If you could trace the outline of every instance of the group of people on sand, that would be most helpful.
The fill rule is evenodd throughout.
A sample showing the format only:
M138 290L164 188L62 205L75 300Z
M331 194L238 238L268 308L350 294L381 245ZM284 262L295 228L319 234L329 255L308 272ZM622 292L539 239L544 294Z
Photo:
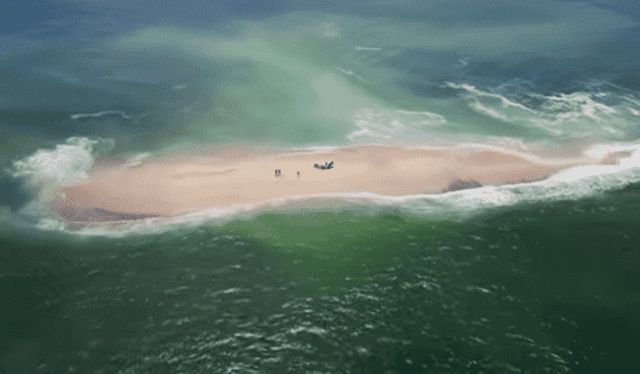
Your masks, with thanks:
M323 170L332 169L333 167L334 162L332 161L328 162L328 161L323 164L324 165L314 164L314 168L320 169ZM281 171L280 169L276 169L275 172L275 176L277 177L281 176ZM298 170L297 175L298 179L300 177L300 173Z
M277 177L281 175L281 170L277 169L275 171L275 176ZM298 179L300 177L300 173L298 170L297 175Z

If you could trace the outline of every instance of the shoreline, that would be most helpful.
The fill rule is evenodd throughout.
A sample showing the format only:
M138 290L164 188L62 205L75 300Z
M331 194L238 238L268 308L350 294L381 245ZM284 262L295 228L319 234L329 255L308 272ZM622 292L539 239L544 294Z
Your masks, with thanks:
M489 185L501 185L531 182L545 179L557 172L574 166L616 163L623 155L610 153L601 159L592 161L569 159L559 162L539 162L541 158L484 148L421 149L392 146L365 145L367 146L335 148L324 151L302 152L298 149L281 153L255 152L248 149L168 157L140 163L132 167L125 164L113 165L104 162L89 172L89 179L60 190L52 202L53 211L71 222L100 222L118 220L131 220L161 216L171 216L209 208L254 204L273 199L329 193L355 193L366 192L390 196L402 196L416 194L434 194ZM314 163L322 164L326 161L334 161L335 168L327 170L313 168ZM276 168L282 171L280 176L275 175Z

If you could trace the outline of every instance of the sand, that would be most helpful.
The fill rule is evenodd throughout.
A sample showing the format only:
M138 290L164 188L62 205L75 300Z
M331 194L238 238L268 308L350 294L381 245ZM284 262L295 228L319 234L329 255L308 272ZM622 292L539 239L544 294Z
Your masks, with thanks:
M364 146L355 148L342 148L320 153L305 152L259 153L246 150L239 152L222 151L217 154L194 155L144 162L133 167L123 164L111 166L102 161L90 174L90 178L76 185L63 188L53 203L54 209L62 216L71 221L98 221L172 215L214 207L258 203L266 200L296 195L315 195L325 193L369 192L389 196L398 196L422 193L433 194L457 189L525 182L543 179L556 172L571 166L588 164L584 161L568 161L561 164L544 162L537 159L488 149L414 149L395 147ZM335 168L328 170L314 169L313 164L335 161ZM276 177L275 169L281 170L281 176ZM610 155L603 162L612 163Z

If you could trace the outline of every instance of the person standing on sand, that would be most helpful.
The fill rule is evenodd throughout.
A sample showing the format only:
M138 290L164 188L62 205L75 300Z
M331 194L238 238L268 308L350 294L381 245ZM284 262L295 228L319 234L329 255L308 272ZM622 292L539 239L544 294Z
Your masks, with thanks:
M297 175L298 180L300 176L300 172L298 170Z

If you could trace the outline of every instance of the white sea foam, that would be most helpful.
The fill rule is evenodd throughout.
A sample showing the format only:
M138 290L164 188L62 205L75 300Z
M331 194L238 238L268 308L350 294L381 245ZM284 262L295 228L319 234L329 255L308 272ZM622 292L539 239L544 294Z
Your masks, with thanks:
M142 165L143 161L148 158L151 154L148 152L144 152L146 153L137 154L127 160L125 164L125 167L130 168L134 168L139 166Z
M18 178L26 178L29 184L36 185L54 183L60 186L70 185L87 178L87 171L93 166L94 160L93 152L98 148L102 148L103 151L113 147L113 141L102 139L91 139L83 137L71 137L63 144L56 145L54 149L45 149L39 150L32 155L20 160L13 162L13 169L6 171L12 176Z
M69 117L73 120L77 120L83 118L95 118L108 115L117 114L121 116L121 117L125 119L129 119L133 118L125 113L126 112L115 110L105 110L107 111L102 111L94 113L84 114L74 114Z
M476 213L499 207L511 206L516 204L579 199L597 195L605 191L623 188L631 183L640 182L640 143L630 144L619 143L608 145L596 145L585 151L585 157L597 158L612 152L628 152L632 154L617 165L578 166L560 172L543 181L501 186L487 186L474 189L455 191L437 195L421 194L397 197L387 196L367 192L351 193L328 193L313 195L303 195L274 199L256 204L225 207L214 207L170 217L162 217L139 220L88 224L81 228L70 229L68 224L48 218L41 221L38 227L50 230L68 231L76 235L121 237L133 234L156 234L182 227L196 227L203 224L212 224L223 225L229 221L241 219L250 219L263 211L313 209L351 209L375 212L391 209L410 215L427 218L434 218L451 216L460 217L469 217Z
M457 61L460 63L453 66L457 68L462 68L466 67L469 63L466 59L460 59Z
M488 186L476 189L451 192L434 196L413 196L400 198L397 202L409 212L420 215L434 214L442 211L463 212L470 213L489 208L512 205L523 202L527 203L558 200L575 200L595 195L608 190L623 188L632 183L640 182L640 144L617 144L612 146L600 145L592 148L598 151L588 150L589 156L597 156L612 152L630 152L631 156L621 160L620 165L608 165L578 166L564 170L542 181L514 185L496 186ZM378 200L378 205L394 205L391 199Z
M354 48L355 50L370 51L381 51L382 49L383 48L375 47L367 47L355 46Z
M37 226L44 230L67 231L80 235L125 236L134 233L144 234L159 233L179 227L194 226L213 221L220 225L235 219L248 219L264 210L301 209L320 206L329 209L346 209L364 207L387 209L392 208L408 214L424 217L437 217L451 215L466 216L486 209L523 203L579 199L595 195L605 191L624 187L631 183L640 182L640 143L612 143L594 145L584 151L582 160L598 160L610 153L629 152L630 156L621 160L618 165L604 165L580 166L566 169L542 181L514 185L490 186L435 195L421 194L397 197L379 195L363 191L358 193L330 193L279 198L256 204L225 207L214 207L171 217L148 218L143 220L86 224L83 228L70 230L68 223L56 218L50 208L47 196L40 196L22 209L21 213L41 218ZM93 165L95 148L112 146L113 141L73 137L52 149L40 150L30 156L15 162L13 170L6 170L15 177L26 179L28 184L46 191L48 186L58 187L73 184L87 178L87 173ZM460 144L456 147L463 153L468 149L488 149L527 157L533 161L550 164L559 164L577 161L564 159L553 160L497 146L477 143L473 144ZM296 151L321 153L336 149L338 147L318 147L297 148ZM150 155L143 153L130 158L127 164L133 168ZM439 149L443 147L424 147L417 148Z
M522 90L519 86L530 85L530 82L517 80L513 82L484 90L470 84L447 82L444 87L452 88L463 92L462 96L468 103L469 108L488 117L494 118L504 122L542 129L556 136L565 136L579 138L590 137L620 140L624 138L627 132L637 127L637 119L633 117L639 114L640 102L627 94L622 95L614 92L591 92L581 91L568 94L561 93L549 95L535 93L528 89ZM593 84L585 84L585 89L593 89Z
M426 127L436 127L441 126L447 123L446 119L442 116L438 114L427 112L419 112L400 110L369 109L367 107L356 112L353 119L353 124L358 128L346 136L351 141L356 141L364 139L369 140L373 138L394 139L409 136L421 128Z
M485 97L492 98L500 101L502 108L514 107L524 111L528 113L534 113L534 111L528 108L521 104L514 102L503 96L498 94L487 92L482 91L476 88L475 86L467 84L456 84L451 82L447 82L446 86L451 88L464 90L472 94L474 98Z
M27 157L13 162L13 168L4 170L15 178L22 178L35 193L34 199L21 209L20 214L42 218L39 227L46 229L63 229L64 225L56 220L52 211L50 202L54 197L57 190L62 187L74 184L87 178L87 173L92 167L94 163L94 152L98 151L102 152L109 151L115 143L108 139L91 139L83 137L71 137L63 144L58 144L52 149L42 149Z

